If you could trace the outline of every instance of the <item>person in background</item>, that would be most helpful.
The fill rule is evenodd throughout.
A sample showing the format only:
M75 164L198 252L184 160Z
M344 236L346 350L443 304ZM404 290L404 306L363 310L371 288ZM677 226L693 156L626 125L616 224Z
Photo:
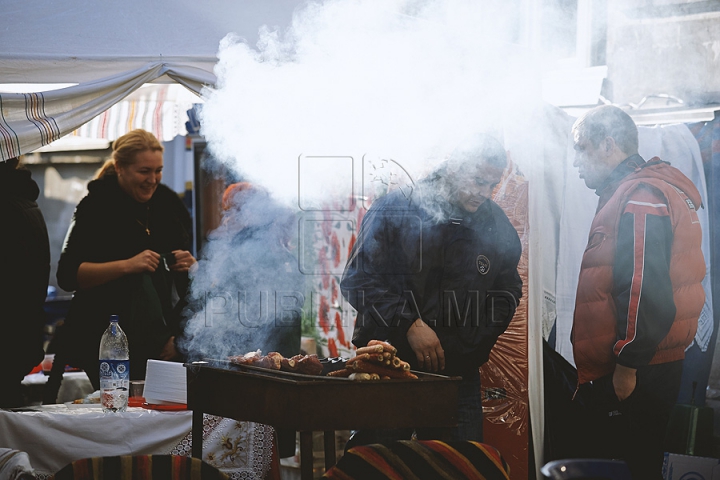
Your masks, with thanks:
M176 193L161 183L163 167L163 147L153 134L138 128L118 138L113 144L112 160L108 160L88 186L88 193L77 206L60 257L57 275L59 287L74 293L70 308L58 340L49 393L45 400L52 401L59 385L57 378L66 363L85 370L96 389L99 385L98 364L99 342L112 314L119 315L120 325L128 336L130 355L130 379L144 379L147 359L181 360L174 340L181 334L181 314L188 287L188 271L197 262L191 253L191 219L188 211Z
M216 234L229 235L232 254L238 258L237 268L232 268L226 273L246 279L256 292L264 291L277 294L281 292L295 292L304 293L305 278L298 271L298 261L293 251L292 241L296 231L296 219L294 213L273 199L263 187L247 182L239 182L228 185L222 198L223 224ZM265 353L273 351L280 353L285 357L289 358L300 353L301 322L299 318L277 318L277 313L270 334L255 337L264 339L257 347ZM247 317L251 319L260 318L261 312L247 305ZM248 304L256 304L255 297Z
M398 357L410 363L412 368L464 378L459 389L458 426L452 430L416 429L418 439L463 440L482 441L482 412L479 367L486 362L497 339L509 325L521 296L522 284L517 268L522 251L518 235L505 214L490 198L507 165L506 152L498 140L488 135L477 134L461 143L433 173L419 181L409 196L399 189L376 200L365 216L341 282L342 294L358 312L352 342L359 348L373 339L386 340L396 347ZM359 444L378 443L410 438L410 431L357 431L346 448Z
M663 443L670 413L678 396L685 350L694 337L705 297L701 282L705 275L705 264L701 248L701 229L696 210L701 204L700 194L691 181L677 169L657 158L646 161L638 155L638 130L631 117L615 106L602 106L590 110L576 121L572 129L576 154L574 164L588 188L595 190L599 200L580 270L572 334L574 357L577 369L580 396L590 403L595 418L585 430L591 442L587 455L625 459L636 479L660 479L664 452Z
M209 234L196 270L192 273L193 285L201 288L199 305L207 310L195 313L202 318L202 327L185 332L189 359L221 358L231 353L236 355L258 350L265 354L276 351L288 359L300 353L301 317L298 312L304 305L306 277L299 272L293 241L296 237L297 220L293 211L274 199L262 186L246 182L239 182L228 185L222 197L222 221L220 226ZM277 434L280 458L296 455L296 431L278 429ZM232 305L232 313L214 315L206 293L218 294L222 291L231 296L226 305Z
M44 218L36 202L40 191L29 170L19 167L19 158L13 158L4 162L0 161L0 223L4 232L0 235L0 312L0 366L0 408L22 407L21 383L25 375L41 362L44 354L42 332L46 317L43 307L47 292L50 268L50 252L48 234Z

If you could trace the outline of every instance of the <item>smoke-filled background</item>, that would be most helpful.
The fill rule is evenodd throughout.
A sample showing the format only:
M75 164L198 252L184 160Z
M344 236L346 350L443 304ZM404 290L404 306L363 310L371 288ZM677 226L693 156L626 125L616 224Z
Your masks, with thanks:
M196 311L186 328L185 337L190 342L182 347L188 349L190 360L205 358L220 359L260 349L264 354L274 350L289 358L299 352L302 314L305 298L305 280L298 270L292 242L297 237L295 216L291 210L273 200L263 188L243 182L230 186L223 199L223 223L210 234L193 275L191 309Z
M220 45L217 90L209 98L202 111L202 131L215 157L246 177L267 186L277 197L297 203L298 182L307 180L298 171L299 162L306 156L351 156L357 165L365 154L376 154L394 159L415 174L429 161L436 161L466 135L521 118L540 100L539 81L532 57L508 42L500 2L391 0L342 0L307 4L296 11L289 29L262 29L257 45L250 45L230 34ZM312 190L303 193L302 201L335 192L337 174L343 174L347 166L342 162L335 168L324 164L312 172Z
M230 33L220 44L217 89L210 92L201 112L202 130L214 159L224 164L233 175L266 188L273 200L299 214L299 226L307 224L307 215L326 215L328 210L349 211L354 205L351 199L393 184L411 184L438 164L463 138L483 130L502 138L503 125L525 123L540 101L539 69L531 54L508 42L507 17L501 2L391 0L307 2L296 10L289 28L262 27L255 46ZM262 329L252 329L246 338L237 338L238 318L244 308L236 292L252 292L248 302L257 304L261 299L253 273L268 268L263 242L248 238L242 247L228 238L223 226L210 237L193 280L194 299L205 299L204 307L188 322L189 350L213 355L238 354L254 350L264 343ZM262 285L272 295L273 290L306 292L316 268L302 268L307 237L300 234L290 251L300 260L293 266L302 271L294 286L286 281ZM228 312L228 323L218 322L222 312ZM235 213L226 211L224 222Z

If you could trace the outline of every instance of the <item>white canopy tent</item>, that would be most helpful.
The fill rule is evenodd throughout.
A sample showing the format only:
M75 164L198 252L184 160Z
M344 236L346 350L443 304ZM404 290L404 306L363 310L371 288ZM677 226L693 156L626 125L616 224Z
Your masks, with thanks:
M157 0L149 3L135 0L99 4L88 0L70 0L59 3L48 0L29 2L2 2L3 18L0 33L0 84L76 84L69 87L47 92L19 93L0 93L0 160L5 160L37 149L79 128L145 84L177 82L199 95L203 87L215 84L214 69L219 41L231 32L253 45L257 41L259 28L266 24L269 29L288 25L295 7L305 2L301 0L242 0L231 2L216 0L193 2L186 0Z
M88 0L70 0L59 2L40 0L25 2L2 0L2 27L0 37L3 47L0 53L0 83L84 83L133 71L150 63L165 63L191 67L212 74L219 41L231 31L254 45L258 37L258 30L263 24L270 27L287 25L295 8L303 0L238 0L234 1L216 0L195 1L183 0L156 0L149 2L138 0L99 3Z

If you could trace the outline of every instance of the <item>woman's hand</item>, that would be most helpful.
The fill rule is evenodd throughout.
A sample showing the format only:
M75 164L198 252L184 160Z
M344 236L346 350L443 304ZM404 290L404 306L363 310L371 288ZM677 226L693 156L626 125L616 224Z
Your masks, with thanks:
M173 336L168 339L160 354L160 359L166 361L171 361L179 358L179 354L175 346L175 337Z
M175 257L175 263L169 268L173 271L180 272L188 272L191 267L197 263L196 259L192 255L190 252L183 250L176 250L172 252Z
M159 254L150 250L146 250L128 259L101 263L84 262L79 265L77 273L77 278L79 289L85 289L100 286L129 274L148 272L154 272L157 268L159 264L160 258Z
M151 273L155 271L159 265L161 255L151 250L146 250L127 260L127 271L131 274L136 273L149 272Z
M408 342L416 355L417 360L420 367L433 372L444 370L445 364L444 351L435 332L426 324L421 319L417 319L408 330L407 335Z

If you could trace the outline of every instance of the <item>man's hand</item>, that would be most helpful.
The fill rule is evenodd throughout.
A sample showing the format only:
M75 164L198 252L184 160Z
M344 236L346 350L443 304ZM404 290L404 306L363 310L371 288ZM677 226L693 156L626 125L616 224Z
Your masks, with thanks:
M636 369L631 368L618 364L616 364L613 376L613 385L615 393L619 400L622 401L629 397L635 389L637 380L636 375Z
M167 361L172 361L179 358L179 354L176 349L174 341L175 341L175 337L173 336L168 339L160 354L160 359Z
M436 372L445 368L445 362L444 351L435 332L420 319L417 319L411 326L407 333L407 338L410 345L417 357L418 365L426 370Z

